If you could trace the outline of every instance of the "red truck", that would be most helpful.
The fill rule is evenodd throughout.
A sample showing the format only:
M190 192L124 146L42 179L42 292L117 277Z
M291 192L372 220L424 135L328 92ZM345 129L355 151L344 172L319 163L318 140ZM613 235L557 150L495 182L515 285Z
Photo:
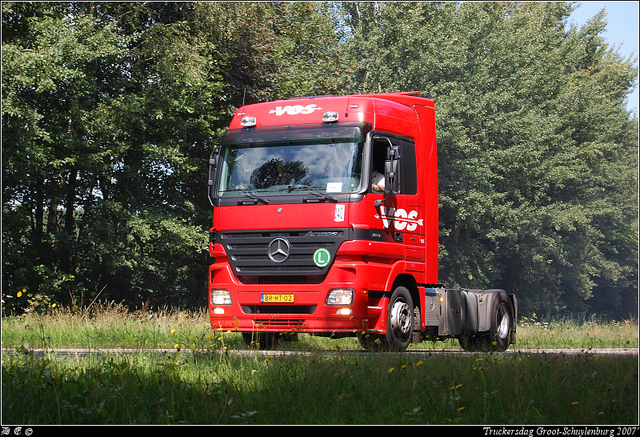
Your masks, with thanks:
M517 298L500 289L482 290L451 289L438 280L438 175L434 101L409 92L366 95L307 97L242 106L235 114L217 150L212 153L209 163L209 198L213 207L213 223L210 232L209 312L212 328L241 332L246 342L265 348L274 347L283 336L296 337L298 333L336 337L357 336L362 347L389 350L405 350L411 342L457 338L464 350L506 350L516 339Z

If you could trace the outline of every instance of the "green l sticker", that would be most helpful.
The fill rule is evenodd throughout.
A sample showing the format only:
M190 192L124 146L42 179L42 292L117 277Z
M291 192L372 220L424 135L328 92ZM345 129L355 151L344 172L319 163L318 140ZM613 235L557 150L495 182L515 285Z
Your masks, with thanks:
M329 251L324 248L320 248L315 251L315 252L313 256L314 263L320 268L322 268L328 265L331 259L331 255Z

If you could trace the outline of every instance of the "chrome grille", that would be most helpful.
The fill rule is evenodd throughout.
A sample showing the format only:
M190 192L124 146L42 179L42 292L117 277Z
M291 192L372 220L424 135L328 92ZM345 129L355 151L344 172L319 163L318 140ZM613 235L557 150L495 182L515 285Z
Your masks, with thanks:
M300 277L311 276L316 277L325 275L332 264L319 268L314 262L313 255L318 248L326 248L331 255L332 263L339 247L342 242L352 238L350 229L304 229L304 230L237 232L216 232L214 241L221 244L224 248L234 271L241 280L245 277L257 278L278 276L283 277ZM289 253L287 258L281 262L274 262L269 256L270 244L277 238L287 239ZM246 278L248 282L255 282L255 279ZM259 279L258 282L270 282ZM289 278L286 283L292 282ZM301 282L307 282L301 278Z

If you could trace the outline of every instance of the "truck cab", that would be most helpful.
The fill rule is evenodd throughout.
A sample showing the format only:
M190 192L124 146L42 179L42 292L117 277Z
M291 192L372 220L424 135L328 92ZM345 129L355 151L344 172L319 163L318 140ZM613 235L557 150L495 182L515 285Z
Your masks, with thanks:
M301 333L329 336L357 336L363 346L403 350L412 342L430 339L456 337L467 350L495 346L503 350L515 340L516 297L501 290L450 290L438 281L438 180L434 101L408 93L390 94L310 97L242 106L236 113L218 149L210 156L209 198L213 207L213 221L210 233L209 312L212 328L241 332L248 343L272 348L276 339ZM488 320L499 316L483 308L497 301L503 306L501 320Z

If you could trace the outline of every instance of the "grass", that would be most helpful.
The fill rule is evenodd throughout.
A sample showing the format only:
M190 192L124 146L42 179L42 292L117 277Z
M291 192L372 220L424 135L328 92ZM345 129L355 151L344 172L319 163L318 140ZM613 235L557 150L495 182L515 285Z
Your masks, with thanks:
M638 357L528 353L449 355L429 352L429 348L459 349L456 341L417 344L426 351L416 354L374 354L362 351L353 339L334 340L301 335L299 343L284 343L288 349L300 348L312 353L283 355L224 353L232 349L247 349L238 333L211 332L205 313L186 313L177 311L131 312L117 305L106 305L90 312L61 309L44 314L2 318L3 348L18 348L18 352L3 352L2 375L2 424L429 424L605 425L638 424ZM573 321L545 323L525 319L519 328L517 348L637 347L638 327L634 322L580 323ZM64 347L138 349L136 354L112 354L62 357L48 351L43 356L33 353L33 348L55 349Z
M571 319L565 319L553 321L541 322L523 317L519 322L517 330L517 348L583 348L587 349L598 348L638 348L638 326L635 320L613 321L604 321L589 320L579 321Z
M49 311L41 314L29 313L20 316L2 317L2 348L89 348L93 349L114 348L139 349L201 349L246 348L239 333L218 331L211 331L207 311L187 312L168 309L153 311L130 311L122 305L108 303L95 307L91 310L62 308ZM515 347L521 349L560 348L638 348L638 325L634 320L601 322L591 320L581 321L570 319L548 322L543 322L522 317L519 322ZM361 350L356 338L330 339L300 334L298 344L286 344L287 347L308 350L323 350L337 348L344 350ZM411 345L410 349L459 349L456 339L447 341L427 342Z
M324 354L273 356L208 353L200 354L181 352L167 354L147 353L120 355L57 358L53 356L43 359L32 354L6 354L3 358L2 388L3 424L584 424L637 424L637 356L606 357L582 355L576 356L518 354L514 355L414 356L391 354Z

